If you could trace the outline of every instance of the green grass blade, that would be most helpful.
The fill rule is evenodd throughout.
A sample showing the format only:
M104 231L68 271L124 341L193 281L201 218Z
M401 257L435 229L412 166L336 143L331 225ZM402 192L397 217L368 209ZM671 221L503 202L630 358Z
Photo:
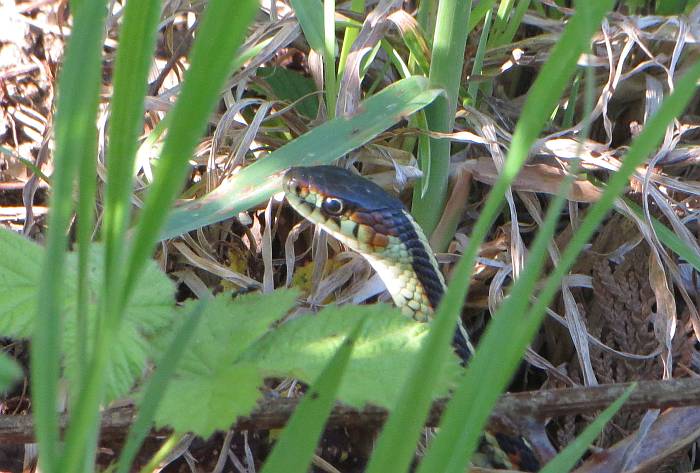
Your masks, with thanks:
M429 128L433 131L444 132L451 132L453 128L466 46L471 0L440 0L438 7L429 78L432 87L445 89L445 95L437 98L426 110L426 116ZM444 140L430 138L430 157L421 157L421 169L430 177L426 185L422 180L414 188L412 213L427 235L431 234L439 221L447 196L451 142Z
M233 9L229 0L213 0L208 3L191 55L191 66L187 73L180 95L171 113L172 117L154 182L150 189L140 216L128 261L125 283L120 298L122 305L126 301L146 260L150 254L167 215L167 211L175 198L186 175L187 163L205 127L210 114L219 98L219 93L229 73L238 62L237 51L244 40L248 25L252 20L259 4L252 0L239 0Z
M636 388L636 382L626 389L624 393L612 404L596 417L596 419L587 426L582 433L542 469L541 468L540 473L559 473L571 470L605 426L620 409Z
M520 0L505 27L501 35L495 39L495 44L502 45L512 42L515 35L522 22L524 15L527 11L530 1L528 0Z
M476 26L480 22L484 19L487 14L493 7L495 0L487 0L482 2L480 1L477 6L473 10L469 21L468 28L468 32L471 32Z
M661 242L667 246L675 253L684 259L695 268L695 270L700 272L700 255L687 246L671 229L657 219L652 217L651 222L654 229ZM629 199L623 198L627 206L640 218L644 218L643 210L635 203Z
M320 53L324 50L325 44L323 6L319 0L289 0L306 39L310 47Z
M158 450L150 459L139 471L139 473L153 473L159 470L161 463L165 461L171 453L178 445L185 435L184 433L176 433L178 432L172 434L163 442Z
M345 67L350 50L358 35L360 30L358 27L348 26L345 30L339 59L338 70L338 77L343 77ZM365 4L365 0L352 0L351 2L350 11L361 14L364 12Z
M442 355L446 353L456 319L467 292L471 274L477 252L501 206L505 191L517 174L527 155L530 146L535 140L557 102L575 68L579 54L587 48L589 39L598 26L611 2L591 6L592 12L580 11L571 19L564 32L561 41L554 50L532 87L522 113L528 120L520 120L514 135L513 142L504 171L492 189L471 236L469 244L455 271L451 284L439 308L425 347L407 386L405 396L388 421L377 446L377 451L370 464L373 472L404 471L411 458L415 443L429 406L426 389L421 390L421 385L430 385ZM430 470L429 466L422 471L445 471L438 469ZM436 364L431 365L430 357L434 357ZM525 338L527 332L520 335Z
M76 306L77 324L76 334L81 366L80 370L81 376L85 371L88 358L87 345L88 330L87 323L90 300L89 285L89 265L90 251L95 219L95 206L97 186L96 170L97 162L96 153L84 153L80 157L78 177L77 233L78 251L78 285ZM86 136L84 144L86 150L97 150L97 129ZM97 112L98 102L98 95L93 95L94 102L89 107ZM76 385L81 387L82 381L79 377ZM75 396L69 400L74 401Z
M328 117L335 116L336 105L338 92L335 63L335 0L323 0L324 22L324 47L322 51L324 64L324 80L326 103Z
M207 302L206 300L200 300L185 322L178 331L159 362L156 364L157 368L144 390L143 397L140 403L138 416L131 426L127 440L122 450L117 467L116 473L124 473L128 472L141 444L150 431L159 402L163 395L170 379L185 351L183 347L187 346L195 332Z
M184 180L187 161L206 122L218 98L218 93L237 59L236 52L244 38L248 24L256 11L257 3L251 0L238 2L235 10L227 0L212 0L207 6L192 53L191 67L179 98L172 112L169 132L157 172L157 177L149 193L141 216L125 273L125 279L115 299L118 306L109 308L108 317L101 326L95 344L95 353L88 370L85 387L81 390L78 402L80 407L75 413L66 435L67 443L61 465L62 471L77 471L86 457L91 458L90 452L86 452L84 447L91 432L95 431L96 422L94 414L103 398L105 368L109 359L109 350L120 323L120 314L148 258L166 214L163 210L169 207L179 188L176 184Z
M544 315L544 310L533 314L529 317L523 317L547 259L547 248L552 239L571 184L577 171L573 168L569 177L563 182L559 192L550 205L531 248L523 271L514 286L509 296L494 315L462 382L444 414L439 436L435 439L418 471L443 471L456 472L464 469L475 450L489 413L515 371L526 348L534 336ZM586 95L586 112L590 113L594 100L592 93ZM488 383L482 382L484 373L488 373ZM587 136L589 124L582 131L583 136ZM541 114L547 115L548 110L539 110ZM507 342L503 342L504 334L507 334Z
M438 436L431 445L417 473L435 471L454 472L463 471L477 446L484 426L493 407L517 368L523 353L540 325L541 318L521 319L529 304L529 295L533 293L540 275L547 261L547 248L555 232L562 210L566 203L565 197L571 178L563 183L561 191L548 207L545 219L538 232L527 259L524 270L518 279L509 296L498 309L487 329L460 385L446 409ZM458 314L462 304L453 307L454 313ZM483 382L484 373L488 373L487 382ZM505 344L503 334L508 334Z
M102 232L105 245L105 278L103 299L107 307L118 307L116 299L123 268L123 256L125 249L125 233L129 220L133 179L133 167L138 144L137 140L143 128L144 97L147 90L147 79L153 55L161 4L160 0L142 0L138 2L127 2L125 7L114 71L114 86L111 104L111 117L109 127L109 145L107 151L107 179L106 183Z
M484 20L484 25L480 37L476 53L473 59L473 65L471 73L474 76L482 74L482 68L492 24L493 24L491 10L489 10ZM472 102L476 104L480 87L480 81L471 81L468 85L467 93Z
M56 144L49 219L46 257L40 285L42 297L38 300L38 316L31 351L31 377L33 406L36 424L36 433L41 452L40 461L42 471L50 473L57 471L58 455L57 385L59 376L62 290L64 276L65 254L67 246L67 231L73 206L72 185L76 176L78 164L86 153L93 160L96 152L95 143L97 103L101 78L101 60L103 27L106 11L105 2L94 1L87 3L76 13L63 67L59 79L57 112L54 127Z
M281 189L279 174L291 166L309 166L329 163L341 156L363 145L394 124L429 104L440 94L440 90L430 89L426 78L412 77L395 83L362 102L357 113L351 117L334 118L278 149L265 158L250 165L217 190L197 201L180 206L173 210L160 238L169 238L203 226L223 220L263 202Z
M433 383L439 374L440 367L444 365L451 350L449 341L454 333L456 317L452 318L443 307L443 302L415 365L401 393L396 408L391 414L383 429L367 468L367 473L381 473L406 472L414 456L417 441L432 402Z
M363 317L343 343L321 373L316 381L299 404L260 473L282 472L287 473L303 473L308 471L310 461L326 420L331 411L354 345L360 334L366 317Z

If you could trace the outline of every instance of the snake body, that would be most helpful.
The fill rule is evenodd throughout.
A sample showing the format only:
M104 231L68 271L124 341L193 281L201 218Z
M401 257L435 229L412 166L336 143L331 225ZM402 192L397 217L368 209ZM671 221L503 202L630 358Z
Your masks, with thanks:
M283 186L288 203L300 214L364 257L383 280L395 303L404 314L422 322L429 321L446 290L445 282L423 231L406 210L401 202L377 185L345 169L334 166L293 167L283 176ZM537 471L540 463L522 439L496 432L487 434L484 449L489 453L490 464L508 468L517 467L525 471ZM466 331L458 321L453 342L455 350L465 363L473 351Z
M384 282L395 304L404 314L422 322L428 322L446 290L445 282L425 235L400 201L372 182L338 166L292 167L283 177L283 186L287 200L296 211L312 223L320 226L327 232L366 259ZM456 351L465 362L472 350L467 334L460 323L457 328L453 342Z

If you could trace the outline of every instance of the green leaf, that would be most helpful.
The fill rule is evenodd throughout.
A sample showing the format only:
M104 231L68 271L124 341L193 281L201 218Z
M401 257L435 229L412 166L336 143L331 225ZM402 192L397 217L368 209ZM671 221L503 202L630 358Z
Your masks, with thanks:
M683 258L694 267L696 271L700 271L700 255L687 245L675 234L673 230L668 227L657 219L652 216L651 221L652 225L660 240L679 256ZM642 209L637 204L626 197L622 197L628 207L635 212L638 217L644 218L644 214Z
M149 261L141 284L136 288L135 295L127 307L124 320L111 351L111 362L107 370L108 387L106 393L107 400L115 399L127 392L141 374L151 350L151 339L170 324L173 310L174 286L153 262ZM0 234L0 281L5 289L0 296L0 335L20 338L31 338L37 315L33 309L36 299L40 297L37 285L42 273L41 263L45 249L18 234L2 230ZM69 383L77 378L80 364L77 340L77 327L75 314L77 259L76 254L71 253L67 255L63 297L63 356ZM91 252L89 271L90 298L91 302L87 323L88 333L94 333L98 294L103 278L102 258L103 252L101 246L96 245ZM91 354L93 338L88 336L87 351Z
M15 360L3 354L0 354L0 393L11 387L13 383L20 379L23 373L22 369Z
M281 147L266 157L248 166L214 191L201 199L179 206L173 210L160 237L168 238L229 218L262 202L281 190L280 174L291 166L309 166L329 163L366 143L391 126L430 103L441 93L441 89L429 89L426 78L414 77L394 83L361 103L358 112L351 117L340 117L329 121Z
M338 349L342 342L345 334L349 333L362 317L367 316L367 320L357 342L339 392L339 399L353 406L361 406L367 403L390 408L394 406L402 386L428 333L428 324L416 322L400 314L398 310L390 306L377 304L373 305L329 307L314 315L299 318L286 323L277 329L267 334L244 355L243 359L255 363L268 374L276 376L292 376L309 383L317 379L328 361ZM457 357L452 355L433 387L433 398L446 394L450 385L460 371Z
M182 360L167 388L156 415L156 424L160 426L168 425L180 432L191 431L208 438L215 430L228 428L238 416L248 414L255 405L263 379L263 374L253 361L237 361L238 356L266 332L272 323L290 310L296 299L296 291L280 291L267 294L251 294L232 299L231 294L221 294L209 302L202 316L202 320L185 349ZM194 302L188 302L182 310L189 312ZM198 409L191 409L194 404Z
M324 50L324 29L323 6L319 0L291 0L291 4L307 41L312 48L320 53Z
M156 415L156 426L170 426L178 432L193 432L206 439L216 431L228 429L234 422L237 417L250 413L255 406L259 395L259 388L264 379L257 367L251 363L221 364L216 369L196 375L177 376L171 380Z
M318 377L295 411L287 426L282 433L273 451L267 460L261 473L279 472L302 473L306 472L326 419L332 410L339 386L345 372L354 346L359 336L366 317L363 317L356 325Z
M297 102L294 106L300 113L310 119L314 119L317 113L319 100L317 96L312 94L317 91L314 82L310 79L303 76L299 73L289 69L281 67L262 67L257 70L258 77L267 83L271 88L276 97L280 100L292 102Z

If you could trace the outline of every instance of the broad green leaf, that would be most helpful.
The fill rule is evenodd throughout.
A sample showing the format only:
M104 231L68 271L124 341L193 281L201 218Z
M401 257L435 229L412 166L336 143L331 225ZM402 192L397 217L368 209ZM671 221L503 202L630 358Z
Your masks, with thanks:
M442 91L429 88L426 78L412 77L392 84L361 103L357 113L350 117L339 117L326 122L280 148L264 158L248 166L214 191L202 198L174 208L161 235L162 239L171 237L229 218L262 202L281 190L280 174L291 166L308 166L326 164L365 144L385 130L433 101Z
M107 371L108 386L106 392L107 399L114 399L127 392L141 374L151 349L151 338L169 325L173 311L174 287L172 283L151 260L147 266L142 282L136 289L135 296L127 307L124 320L111 351L111 363ZM39 295L37 285L42 272L41 263L45 249L15 233L2 230L0 234L0 281L5 289L0 297L0 335L21 338L31 337L36 319L34 304ZM68 381L76 379L79 364L76 335L77 330L75 317L77 257L72 253L67 256L66 273L63 297L63 353ZM89 280L92 304L90 308L87 327L89 334L94 333L97 297L103 279L102 262L103 249L96 245L90 255ZM93 338L89 336L87 348L89 354L92 350Z
M277 99L292 102L297 102L294 106L298 111L309 119L315 118L318 108L319 101L317 96L312 94L317 90L313 81L297 72L283 67L262 67L258 69L257 77L267 83L271 88Z
M237 361L238 356L268 330L271 324L290 310L296 300L296 291L276 291L265 295L257 294L246 295L233 299L230 294L221 294L209 302L202 315L202 319L185 349L181 362L167 388L156 415L156 424L160 426L168 425L180 432L192 431L206 438L216 430L228 428L238 416L248 414L255 405L263 379L263 374L254 361ZM190 312L193 301L183 307L183 312Z
M290 473L303 473L307 471L310 461L326 420L332 409L340 383L346 370L351 353L361 331L366 316L358 322L352 332L344 341L313 384L300 403L276 444L274 450L268 458L261 473L279 472L284 471Z
M416 356L428 332L428 325L416 322L401 315L399 311L387 305L328 307L317 314L298 318L284 324L266 335L247 352L242 359L255 363L270 376L292 376L309 383L317 379L327 362L339 348L346 334L350 332L362 317L367 317L339 391L339 399L353 406L361 406L367 403L387 407L394 407L399 391L415 361ZM446 394L451 382L460 371L457 356L452 356L433 386L433 397Z
M7 390L15 382L22 377L22 369L15 360L3 354L0 357L0 392Z
M259 395L259 389L264 379L258 368L253 363L243 363L229 364L221 363L213 370L204 372L197 376L193 374L178 376L171 380L156 414L156 425L160 427L169 426L179 432L193 432L206 439L217 430L227 430L234 422L237 417L249 414L255 406Z

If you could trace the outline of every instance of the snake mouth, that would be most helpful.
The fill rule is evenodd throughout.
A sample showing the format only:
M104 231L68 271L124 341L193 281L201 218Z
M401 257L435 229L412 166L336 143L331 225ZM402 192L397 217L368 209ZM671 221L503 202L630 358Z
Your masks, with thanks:
M309 192L309 179L303 175L303 168L291 168L284 174L282 183L284 192L288 196L292 195L298 198L304 198Z

